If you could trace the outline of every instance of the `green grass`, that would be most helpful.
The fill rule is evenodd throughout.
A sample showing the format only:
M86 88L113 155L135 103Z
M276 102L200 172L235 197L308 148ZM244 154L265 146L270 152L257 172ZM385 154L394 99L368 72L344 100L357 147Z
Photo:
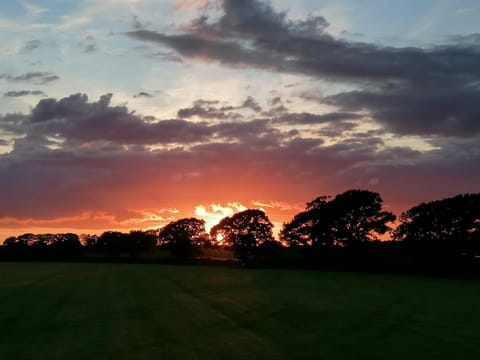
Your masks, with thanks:
M406 359L480 359L480 282L382 275L282 270L257 270L185 266L96 264L27 263L0 263L0 359L181 359Z

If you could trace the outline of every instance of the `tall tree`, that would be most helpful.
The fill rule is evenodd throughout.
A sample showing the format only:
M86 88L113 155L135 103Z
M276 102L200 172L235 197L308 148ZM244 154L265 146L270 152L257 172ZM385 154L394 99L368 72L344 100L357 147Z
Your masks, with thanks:
M283 228L280 234L281 240L287 243L291 246L321 246L332 245L334 241L333 233L331 231L331 223L327 221L328 212L329 196L320 196L306 204L306 210L295 215L291 222L283 224Z
M132 230L128 235L129 248L135 253L140 252L147 252L152 250L155 248L157 241L156 237L154 233L148 231L136 230Z
M365 190L350 190L336 196L332 202L333 208L332 214L334 226L335 240L345 245L353 246L367 242L371 240L378 240L378 234L384 234L392 229L387 224L396 220L396 216L392 213L387 211L382 211L382 199L378 193Z
M412 243L423 244L428 247L435 248L441 248L460 251L469 253L473 252L477 253L480 249L480 193L468 194L458 195L454 197L420 204L403 213L400 218L401 223L394 232L394 239Z
M64 256L68 256L66 257L77 255L81 252L82 246L78 235L73 233L60 233L52 236L51 235L52 241L49 246L59 255Z
M210 232L212 238L216 238L221 233L226 244L232 246L235 255L242 260L246 260L255 248L262 243L266 241L273 241L273 235L272 231L273 225L267 216L263 211L256 209L247 209L247 210L237 213L229 217L222 219L219 224L215 225Z
M116 231L106 231L99 236L97 240L96 247L101 251L107 253L110 257L115 257L119 256L122 252L126 251L126 234Z
M280 235L282 239L291 245L324 246L338 245L353 247L377 239L379 234L383 234L390 230L388 223L395 221L395 216L392 212L382 211L382 199L378 193L365 190L348 190L331 200L326 196L319 197L307 204L305 211L296 215L291 222L285 224Z
M195 249L195 245L205 237L205 222L206 221L191 217L193 218L186 218L171 222L161 229L159 236L161 243L166 244L171 250L174 255L178 257L188 257L193 255Z

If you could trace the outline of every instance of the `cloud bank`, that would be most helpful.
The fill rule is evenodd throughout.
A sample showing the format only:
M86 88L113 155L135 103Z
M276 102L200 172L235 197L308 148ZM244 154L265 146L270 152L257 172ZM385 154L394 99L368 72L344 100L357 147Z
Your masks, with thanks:
M328 33L329 22L322 16L312 16L300 21L290 21L286 13L278 12L267 2L255 0L220 0L221 16L212 18L206 12L196 19L182 32L167 34L145 29L132 31L127 34L132 38L153 43L176 51L178 55L188 59L217 62L227 66L242 68L254 68L277 72L294 73L329 81L341 82L357 86L357 90L337 94L318 99L323 103L336 106L343 111L367 111L389 131L401 135L468 137L480 134L480 110L476 105L480 99L480 44L475 36L464 37L451 43L434 46L428 48L408 47L397 48L337 39Z

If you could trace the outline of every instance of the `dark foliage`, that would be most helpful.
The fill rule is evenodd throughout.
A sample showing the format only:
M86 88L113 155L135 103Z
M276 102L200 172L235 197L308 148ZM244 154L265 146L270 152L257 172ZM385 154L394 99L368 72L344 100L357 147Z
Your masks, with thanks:
M206 221L194 218L186 218L171 222L160 230L159 238L162 244L167 246L176 257L185 258L192 257L195 253L196 246L204 243L206 238L205 226L205 222Z
M220 234L222 235L225 243L232 247L235 256L242 261L248 260L252 255L256 248L261 244L268 241L273 241L273 235L272 231L273 225L267 216L263 211L256 209L248 209L221 220L220 223L213 227L210 232L211 237L215 238Z
M284 225L280 235L282 240L293 246L299 245L306 246L331 246L335 245L353 247L357 247L369 241L377 240L377 235L385 233L391 229L387 224L395 220L395 215L389 212L382 211L382 199L378 193L362 190L350 190L336 196L332 201L326 196L321 196L308 203L305 211L297 214L291 222Z
M460 195L450 198L420 204L403 213L400 218L401 223L394 232L393 239L399 241L404 241L417 249L429 252L453 252L458 254L471 255L476 255L480 254L480 193L475 194L466 194Z
M151 234L138 230L134 230L129 233L125 233L113 231L109 231L105 232L96 240L95 247L98 250L107 253L111 258L119 257L123 254L128 254L131 258L135 258L138 254L150 251L156 247L156 238Z
M136 230L127 233L108 231L99 236L84 234L80 236L71 233L49 234L39 234L27 233L6 239L0 247L0 260L42 260L121 261L190 262L213 261L206 258L199 260L200 248L216 247L213 240L223 236L224 250L232 250L234 257L244 265L259 267L287 267L358 271L379 271L461 276L480 276L480 194L465 194L446 199L420 204L403 213L390 241L379 241L377 236L390 230L389 223L396 219L392 213L382 210L382 200L379 194L364 190L349 190L332 198L321 196L307 203L305 211L296 214L290 223L285 224L280 234L282 242L275 241L272 234L273 225L263 210L249 209L225 218L212 228L209 236L205 231L205 221L194 218L186 218L171 222L161 229L144 231ZM174 257L168 256L164 249L168 249Z
M78 235L72 233L46 234L40 234L27 233L14 237L8 237L3 243L6 252L14 257L33 259L48 258L52 259L59 258L67 258L67 259L79 256L81 254L82 248Z

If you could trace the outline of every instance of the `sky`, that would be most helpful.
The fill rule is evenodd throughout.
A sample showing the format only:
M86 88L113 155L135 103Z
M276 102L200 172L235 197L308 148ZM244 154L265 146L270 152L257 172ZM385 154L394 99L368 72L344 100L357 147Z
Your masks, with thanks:
M479 1L425 0L421 1L339 0L209 0L38 0L0 2L0 239L26 232L53 232L100 233L105 230L153 229L180 218L193 216L205 219L209 228L223 217L248 208L263 208L278 229L309 201L321 195L335 195L350 189L365 189L381 193L385 209L399 215L418 203L480 190L480 5Z

